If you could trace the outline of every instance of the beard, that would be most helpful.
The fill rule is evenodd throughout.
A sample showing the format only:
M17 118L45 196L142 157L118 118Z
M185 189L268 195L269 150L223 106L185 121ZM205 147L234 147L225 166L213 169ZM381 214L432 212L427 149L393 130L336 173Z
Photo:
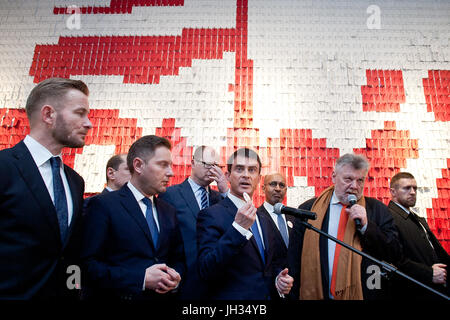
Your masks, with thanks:
M79 148L84 147L85 143L84 139L80 138L76 135L76 130L71 128L65 120L61 115L57 115L54 128L52 134L53 137L57 142L65 147L74 148Z

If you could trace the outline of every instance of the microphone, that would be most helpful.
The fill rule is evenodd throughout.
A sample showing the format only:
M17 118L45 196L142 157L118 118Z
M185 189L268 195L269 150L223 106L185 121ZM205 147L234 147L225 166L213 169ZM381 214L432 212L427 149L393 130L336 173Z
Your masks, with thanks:
M348 208L351 208L355 203L356 205L357 200L356 196L353 194L349 194L348 196L348 200L349 204ZM360 230L362 226L361 225L361 220L358 218L354 219L355 224L356 228L356 229Z
M274 212L278 214L282 214L281 213L299 218L306 219L310 219L315 220L316 218L316 213L307 210L299 209L294 208L285 206L281 203L276 203L274 206Z

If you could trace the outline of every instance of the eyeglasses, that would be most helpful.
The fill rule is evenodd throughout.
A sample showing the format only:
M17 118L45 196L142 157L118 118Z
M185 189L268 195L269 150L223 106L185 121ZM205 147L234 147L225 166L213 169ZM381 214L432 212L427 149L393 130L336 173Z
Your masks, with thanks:
M274 188L278 186L277 185L282 189L284 189L286 186L286 184L282 182L273 181L268 184L268 185Z
M219 166L218 165L217 163L209 163L199 160L198 160L194 158L194 161L198 162L202 164L204 168L209 169L210 169L215 166Z

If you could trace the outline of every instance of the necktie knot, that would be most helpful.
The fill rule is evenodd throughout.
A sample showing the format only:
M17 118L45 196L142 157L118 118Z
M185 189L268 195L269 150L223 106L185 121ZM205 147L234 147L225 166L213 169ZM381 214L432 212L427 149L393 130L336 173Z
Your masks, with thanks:
M61 160L59 156L55 156L57 157L52 157L50 158L50 162L52 169L54 168L59 169L61 166Z
M149 205L151 208L152 202L149 198L145 197L142 199L143 203L147 206L148 209Z

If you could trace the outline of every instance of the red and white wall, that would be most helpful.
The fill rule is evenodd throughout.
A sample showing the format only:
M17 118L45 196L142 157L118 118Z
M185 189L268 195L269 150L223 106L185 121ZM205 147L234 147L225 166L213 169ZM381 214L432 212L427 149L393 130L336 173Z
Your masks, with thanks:
M450 253L450 56L449 33L450 2L446 1L411 1L183 0L69 0L11 1L1 0L0 7L0 150L14 145L30 131L23 107L29 92L37 82L52 76L67 77L84 80L90 88L91 119L94 126L83 149L64 151L65 162L75 168L86 180L86 193L100 192L104 184L104 167L108 158L117 152L125 152L136 138L149 134L165 135L174 145L174 183L180 183L189 174L192 149L203 144L214 146L221 154L223 163L236 147L248 146L258 150L264 163L263 174L277 169L286 174L289 186L287 204L294 206L319 193L331 183L331 172L336 159L344 153L353 152L365 154L372 163L364 194L389 202L389 178L401 170L415 174L419 187L417 211L428 219L430 226ZM254 200L258 205L263 199L260 191Z

